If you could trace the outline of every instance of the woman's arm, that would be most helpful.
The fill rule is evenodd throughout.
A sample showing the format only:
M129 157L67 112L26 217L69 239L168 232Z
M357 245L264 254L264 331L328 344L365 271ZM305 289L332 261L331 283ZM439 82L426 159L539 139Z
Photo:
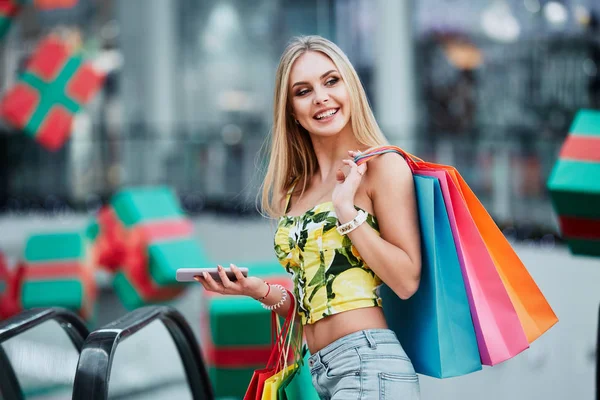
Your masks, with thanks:
M420 237L415 190L412 172L403 157L394 153L387 153L371 159L368 163L368 178L363 181L372 200L375 215L379 225L380 235L367 224L363 224L348 234L348 236L364 261L400 298L407 299L415 293L419 285L421 268ZM335 204L338 219L342 224L351 220L358 214L352 203ZM350 173L357 173L355 165Z

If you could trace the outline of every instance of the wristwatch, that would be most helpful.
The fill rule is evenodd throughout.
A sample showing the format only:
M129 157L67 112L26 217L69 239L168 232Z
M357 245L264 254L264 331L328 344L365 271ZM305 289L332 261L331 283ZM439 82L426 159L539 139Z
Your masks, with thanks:
M367 220L367 213L362 210L358 210L357 216L352 220L346 223L337 226L337 230L340 235L345 235L349 233L358 227ZM339 220L338 223L339 224Z

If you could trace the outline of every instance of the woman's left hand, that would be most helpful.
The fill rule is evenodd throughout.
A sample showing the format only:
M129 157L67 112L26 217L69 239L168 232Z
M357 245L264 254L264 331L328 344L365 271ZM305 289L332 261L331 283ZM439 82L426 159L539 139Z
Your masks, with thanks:
M345 209L354 209L354 199L358 188L367 169L367 162L359 166L353 161L354 157L361 153L357 151L349 151L348 153L351 158L343 160L343 163L347 166L345 174L340 168L337 172L336 177L337 182L332 195L332 202L336 210Z

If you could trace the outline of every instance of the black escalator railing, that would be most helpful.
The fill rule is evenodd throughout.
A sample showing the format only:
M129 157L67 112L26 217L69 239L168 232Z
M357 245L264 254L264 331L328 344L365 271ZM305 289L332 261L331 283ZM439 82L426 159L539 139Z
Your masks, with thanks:
M72 312L62 308L54 307L52 308L40 308L27 310L5 321L0 322L0 344L24 332L39 326L43 323L52 320L56 321L66 333L72 342L78 352L80 352L89 331L82 319ZM0 345L0 398L20 400L24 398L23 393L18 380L8 357Z
M108 387L112 365L116 349L120 342L144 328L154 321L159 320L164 324L173 339L184 367L188 384L194 399L203 400L212 400L214 397L208 374L203 361L199 345L190 327L182 315L172 307L164 306L147 306L133 311L121 318L91 333L85 341L78 363L74 384L73 400L89 400L108 399Z

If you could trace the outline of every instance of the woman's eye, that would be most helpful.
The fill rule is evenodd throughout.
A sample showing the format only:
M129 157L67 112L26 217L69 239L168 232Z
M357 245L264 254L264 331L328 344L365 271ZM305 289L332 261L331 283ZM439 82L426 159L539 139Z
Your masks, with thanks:
M331 86L338 82L339 80L339 78L332 78L326 81L326 85Z
M308 93L309 91L307 89L303 89L299 91L295 94L298 96L302 96Z

